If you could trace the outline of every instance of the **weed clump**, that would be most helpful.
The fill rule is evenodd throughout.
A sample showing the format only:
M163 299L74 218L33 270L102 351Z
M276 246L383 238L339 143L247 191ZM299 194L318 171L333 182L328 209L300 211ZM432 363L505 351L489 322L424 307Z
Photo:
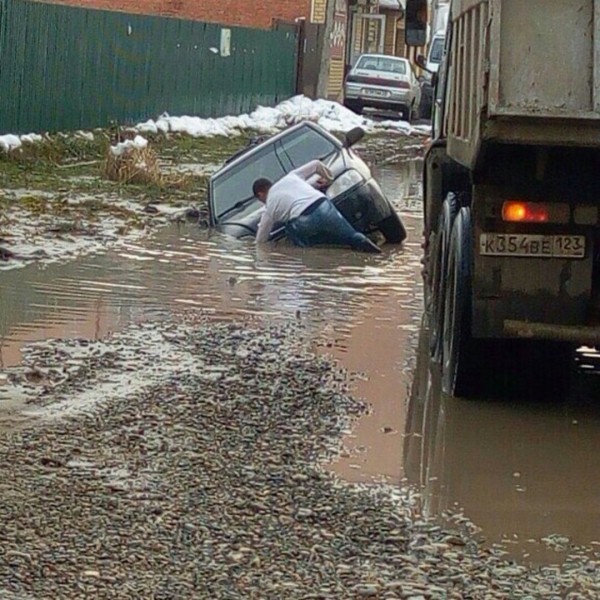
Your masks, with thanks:
M133 184L162 186L165 182L160 168L158 154L149 146L147 140L137 135L134 140L127 140L114 146L110 146L107 151L104 173L109 180L124 184Z

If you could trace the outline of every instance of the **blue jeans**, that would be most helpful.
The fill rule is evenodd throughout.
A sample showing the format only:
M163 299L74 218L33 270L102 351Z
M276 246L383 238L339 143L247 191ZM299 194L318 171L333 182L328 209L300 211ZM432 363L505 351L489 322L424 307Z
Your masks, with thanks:
M322 200L318 200L303 213L286 224L286 234L294 245L302 247L321 245L348 246L354 249L373 253L380 252L380 249L363 234L355 230L329 199L324 197Z

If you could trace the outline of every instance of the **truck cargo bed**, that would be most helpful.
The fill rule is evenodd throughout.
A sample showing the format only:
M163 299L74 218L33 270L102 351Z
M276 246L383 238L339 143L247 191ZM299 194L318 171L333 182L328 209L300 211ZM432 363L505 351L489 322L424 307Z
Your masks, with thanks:
M456 60L448 69L450 102L446 120L449 154L463 165L473 169L486 142L559 145L596 145L600 143L600 0L455 0L453 4L451 46L451 54Z

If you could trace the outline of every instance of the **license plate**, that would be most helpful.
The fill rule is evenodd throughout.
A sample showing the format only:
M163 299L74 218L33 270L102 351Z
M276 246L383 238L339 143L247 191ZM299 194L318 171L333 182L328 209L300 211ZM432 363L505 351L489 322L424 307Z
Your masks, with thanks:
M377 90L363 89L362 91L364 95L368 96L377 97L388 97L390 93L382 90Z
M486 256L500 256L554 258L584 258L586 246L585 236L575 235L545 235L513 234L481 233L480 238L480 254Z

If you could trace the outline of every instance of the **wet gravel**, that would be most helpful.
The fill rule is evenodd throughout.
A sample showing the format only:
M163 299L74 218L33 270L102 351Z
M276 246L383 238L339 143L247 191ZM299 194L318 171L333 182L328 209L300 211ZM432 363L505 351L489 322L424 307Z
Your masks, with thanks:
M307 599L381 598L386 599L575 599L600 597L600 582L596 565L579 555L560 568L529 569L504 561L499 553L480 548L461 527L446 530L419 517L415 494L388 486L344 484L319 466L340 449L341 434L369 407L348 395L348 376L326 358L314 354L299 326L268 326L257 322L221 323L192 319L183 322L148 325L131 329L101 343L54 341L32 347L23 366L9 373L11 384L28 391L39 410L36 422L25 429L4 433L0 439L0 598ZM83 396L95 401L76 406Z

